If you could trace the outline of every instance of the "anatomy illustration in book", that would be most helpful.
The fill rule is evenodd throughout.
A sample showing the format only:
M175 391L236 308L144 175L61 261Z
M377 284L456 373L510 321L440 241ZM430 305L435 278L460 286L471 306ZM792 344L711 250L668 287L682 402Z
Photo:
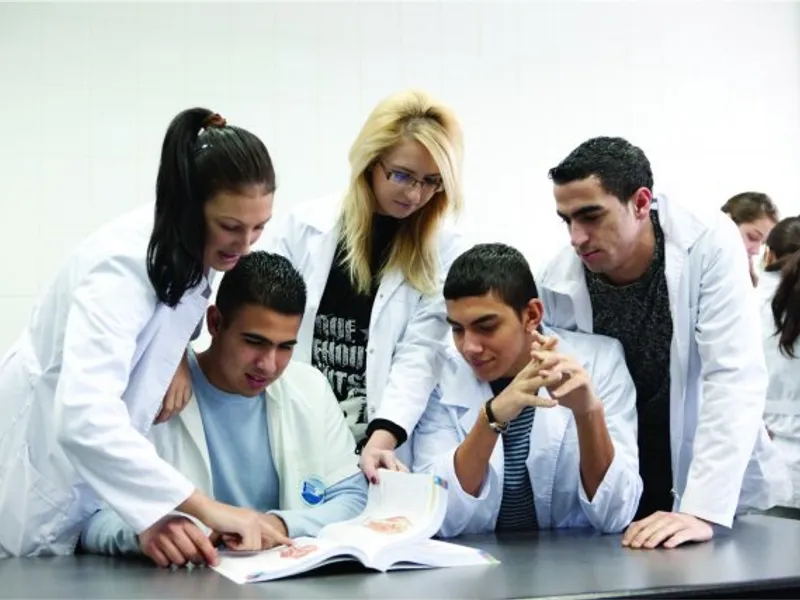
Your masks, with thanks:
M378 533L387 534L399 534L408 531L412 526L412 522L404 516L396 516L392 517L379 519L370 519L365 522L364 526Z

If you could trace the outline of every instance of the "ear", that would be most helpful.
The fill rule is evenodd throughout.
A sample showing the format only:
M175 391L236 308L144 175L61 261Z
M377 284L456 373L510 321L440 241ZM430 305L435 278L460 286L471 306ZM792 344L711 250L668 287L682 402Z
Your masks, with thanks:
M544 314L544 309L542 301L538 298L535 298L530 300L528 304L523 311L523 324L527 333L531 334L538 328L542 321Z
M218 308L214 305L210 305L207 310L207 324L209 332L212 338L216 337L222 329L222 316Z
M635 192L631 198L630 203L635 216L640 220L649 219L652 201L652 191L645 187L641 187Z

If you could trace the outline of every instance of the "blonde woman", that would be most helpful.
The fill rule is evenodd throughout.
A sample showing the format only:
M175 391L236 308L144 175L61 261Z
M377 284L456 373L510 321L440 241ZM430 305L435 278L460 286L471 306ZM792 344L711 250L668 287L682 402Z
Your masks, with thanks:
M361 466L370 481L377 481L376 468L402 469L410 460L409 444L403 445L414 430L440 373L443 342L448 330L440 287L450 265L465 247L454 231L443 223L448 212L460 210L462 202L460 171L462 155L462 129L451 111L422 92L410 91L387 97L373 110L350 149L351 178L345 196L300 206L287 217L268 245L291 260L307 282L308 301L294 356L315 366L328 377L361 450Z

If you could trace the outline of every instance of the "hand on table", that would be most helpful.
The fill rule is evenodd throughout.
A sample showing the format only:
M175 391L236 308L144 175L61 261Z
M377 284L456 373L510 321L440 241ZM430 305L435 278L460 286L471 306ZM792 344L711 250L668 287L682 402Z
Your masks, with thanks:
M673 548L688 542L702 542L711 540L713 536L713 529L709 523L691 515L683 513L658 511L643 519L632 523L623 535L622 545L628 547L636 549L652 549L661 545L665 548Z

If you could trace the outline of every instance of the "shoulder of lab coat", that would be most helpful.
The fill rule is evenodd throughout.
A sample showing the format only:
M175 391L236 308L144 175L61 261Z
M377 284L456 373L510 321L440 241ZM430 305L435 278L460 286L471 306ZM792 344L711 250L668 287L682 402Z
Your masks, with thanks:
M304 256L309 250L308 241L320 235L328 233L337 225L341 209L343 196L339 194L330 194L305 202L292 207L289 211L270 222L261 238L257 244L257 248L282 255L288 259L299 269Z
M317 473L327 485L333 485L359 472L355 449L356 443L333 391L326 377L313 366L293 360L278 380L268 388L269 401L279 404L284 445L294 444L290 447L282 447L279 452L289 459L296 454L309 454L317 458L324 457L324 472ZM292 426L305 420L316 420L323 425L316 430L322 429L325 434L318 439L299 439ZM274 447L275 468L281 468L278 448ZM283 482L289 479L288 468L279 470ZM291 468L291 460L286 464ZM281 493L282 499L288 495Z
M138 532L145 529L185 500L193 491L191 484L158 456L150 443L132 426L128 409L122 398L128 384L138 336L153 316L158 302L147 274L145 257L152 219L152 206L148 205L117 219L88 238L71 260L72 278L70 305L64 335L62 367L55 395L55 418L59 443L81 477Z
M618 341L606 337L551 330L565 343L559 349L575 356L589 372L596 395L603 401L606 422L615 451L613 460L592 500L588 498L582 486L579 472L568 473L563 470L579 470L579 453L574 421L570 415L569 431L560 442L562 447L550 448L536 447L537 440L532 440L532 451L539 453L554 453L559 456L554 481L575 481L575 494L569 506L554 506L551 513L558 516L557 527L578 527L590 525L602 532L620 531L630 523L637 508L642 489L638 468L637 423L635 404L635 388L625 365L622 348ZM466 531L489 531L493 527L502 494L499 475L489 463L479 495L474 497L466 493L460 485L454 469L455 450L469 432L463 415L469 415L470 429L477 418L480 406L491 394L486 385L479 382L455 349L450 347L440 386L435 390L414 435L414 470L436 473L449 481L448 510L441 532L444 537L456 536Z

